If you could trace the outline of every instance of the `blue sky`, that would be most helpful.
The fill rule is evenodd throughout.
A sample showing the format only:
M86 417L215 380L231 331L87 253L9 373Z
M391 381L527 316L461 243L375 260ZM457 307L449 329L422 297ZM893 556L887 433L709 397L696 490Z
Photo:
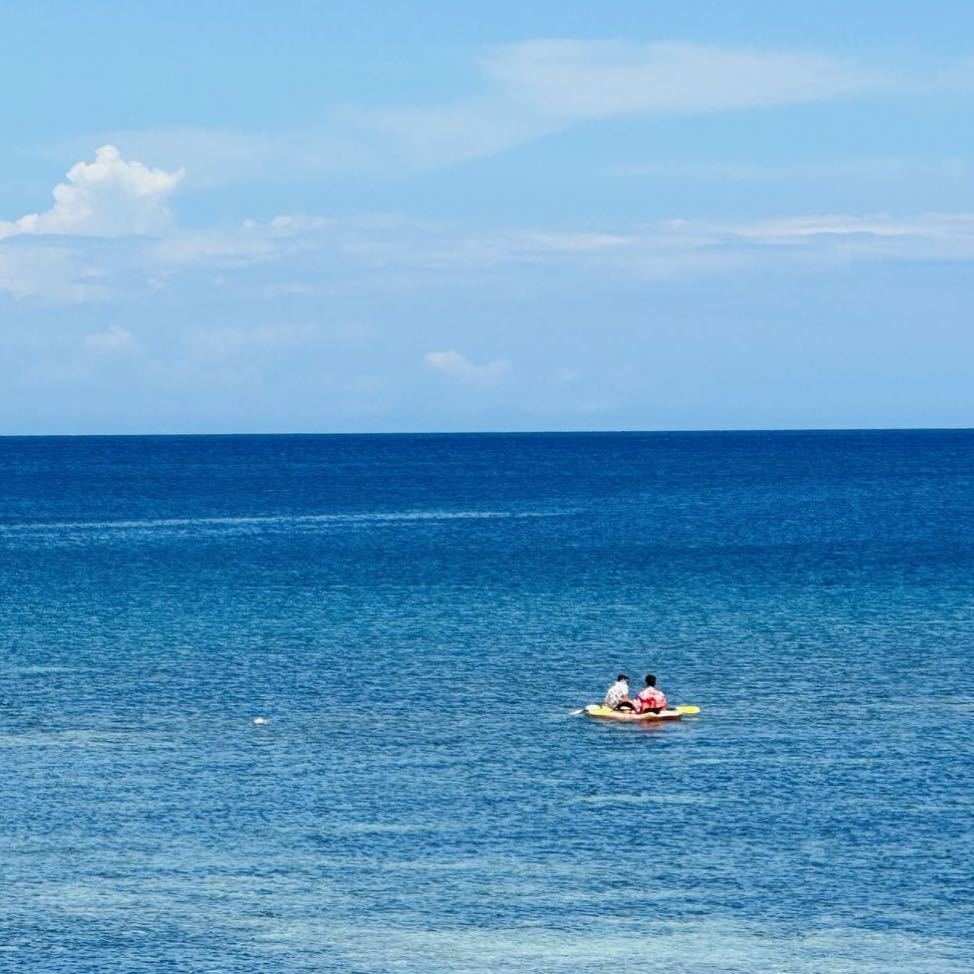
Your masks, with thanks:
M974 277L974 5L965 2L665 3L616 1L467 4L439 2L242 4L201 1L156 7L118 2L9 4L3 15L0 214L0 433L774 428L974 425Z

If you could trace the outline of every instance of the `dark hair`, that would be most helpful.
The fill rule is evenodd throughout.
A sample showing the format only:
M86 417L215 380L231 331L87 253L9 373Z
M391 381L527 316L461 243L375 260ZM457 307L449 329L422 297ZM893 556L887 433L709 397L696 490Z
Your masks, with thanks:
M619 674L617 677L617 681L624 681L629 682L629 676L625 674Z
M655 686L656 682L656 677L652 674L647 674L645 678L645 682L647 686Z

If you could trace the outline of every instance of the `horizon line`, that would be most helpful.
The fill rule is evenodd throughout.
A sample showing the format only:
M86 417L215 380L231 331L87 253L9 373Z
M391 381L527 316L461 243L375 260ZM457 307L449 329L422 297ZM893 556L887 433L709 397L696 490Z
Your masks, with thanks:
M484 429L458 430L322 431L292 430L288 431L174 432L132 432L122 433L100 432L72 433L0 433L0 439L158 438L277 437L374 437L527 436L651 434L666 435L725 434L763 434L922 432L973 432L974 426L882 426L872 427L839 426L829 427L712 427L676 429L652 428L580 429Z

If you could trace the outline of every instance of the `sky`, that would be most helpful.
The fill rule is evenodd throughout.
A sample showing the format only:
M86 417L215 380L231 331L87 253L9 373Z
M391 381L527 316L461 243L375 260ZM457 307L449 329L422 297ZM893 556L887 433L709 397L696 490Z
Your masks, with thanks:
M946 427L974 427L974 9L968 0L661 2L651 0L304 2L247 3L172 0L164 6L110 1L21 3L3 5L0 71L0 434Z

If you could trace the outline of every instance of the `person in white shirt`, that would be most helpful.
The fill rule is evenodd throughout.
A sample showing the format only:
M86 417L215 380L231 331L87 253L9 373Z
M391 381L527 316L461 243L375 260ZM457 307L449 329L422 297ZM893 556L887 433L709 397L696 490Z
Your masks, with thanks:
M608 688L604 700L604 706L617 711L631 711L636 708L629 696L629 677L625 674L619 674L616 681Z

